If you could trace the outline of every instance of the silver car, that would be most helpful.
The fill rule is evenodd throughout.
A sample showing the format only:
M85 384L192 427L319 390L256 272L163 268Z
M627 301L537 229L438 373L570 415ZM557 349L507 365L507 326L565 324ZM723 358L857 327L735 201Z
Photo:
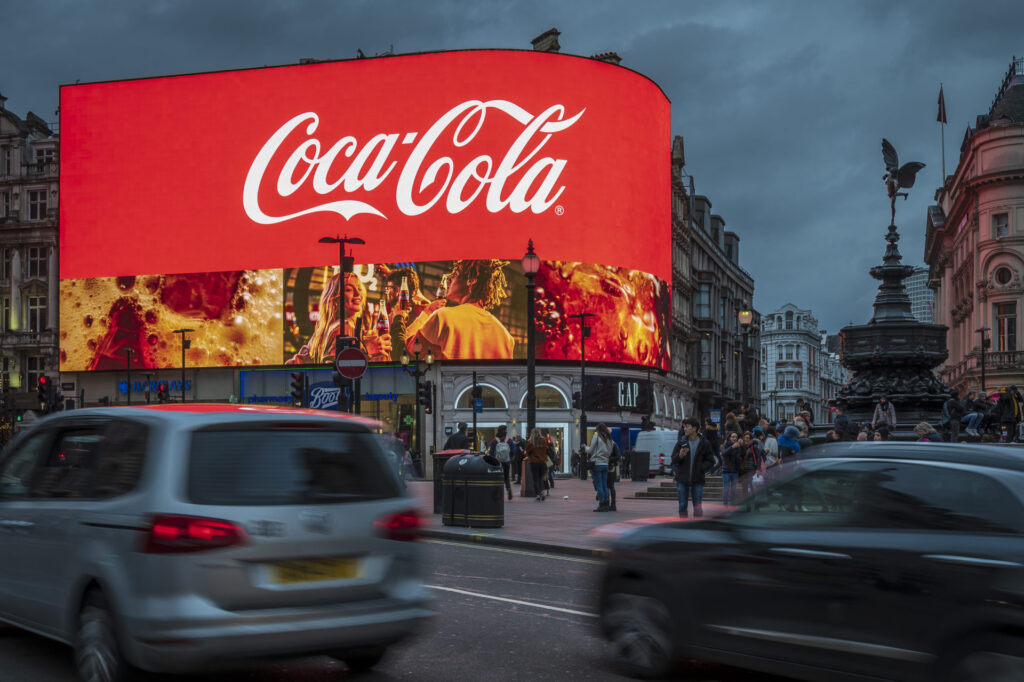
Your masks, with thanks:
M432 616L416 538L421 519L388 467L372 421L326 412L220 405L174 405L161 407L84 409L45 418L8 445L0 459L0 620L72 645L79 674L89 682L111 682L129 677L133 667L162 673L206 670L212 662L235 662L273 656L325 654L344 660L352 670L375 666L388 646L412 634Z

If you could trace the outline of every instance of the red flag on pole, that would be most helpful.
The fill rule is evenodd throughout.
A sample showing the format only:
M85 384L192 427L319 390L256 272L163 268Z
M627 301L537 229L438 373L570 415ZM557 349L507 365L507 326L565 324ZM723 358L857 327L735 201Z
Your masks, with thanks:
M943 123L943 124L947 123L946 114L943 91L942 85L940 83L940 91L938 99L938 110L937 121Z

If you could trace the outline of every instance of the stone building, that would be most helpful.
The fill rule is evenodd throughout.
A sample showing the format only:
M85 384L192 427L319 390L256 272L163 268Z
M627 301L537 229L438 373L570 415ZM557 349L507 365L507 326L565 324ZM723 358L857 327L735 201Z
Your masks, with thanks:
M937 369L941 379L960 392L982 390L983 356L986 391L1005 385L1024 386L1024 352L1020 349L1022 303L1024 299L1024 59L1014 59L988 112L977 117L964 136L956 169L935 193L937 203L928 209L924 259L929 268L929 285L935 292L935 323L948 325L948 360Z
M6 107L6 98L0 95L0 248L2 252L0 271L0 315L2 326L0 370L5 387L14 392L34 391L39 375L57 370L57 312L58 274L57 270L59 141L55 128L30 111L23 120Z
M796 403L799 398L811 407L817 424L828 423L828 402L836 396L840 387L848 380L848 372L841 366L838 353L830 349L827 334L818 330L818 321L809 310L800 309L790 302L780 308L763 316L761 325L760 350L761 361L760 382L761 399L766 414L775 419L793 420L797 410Z

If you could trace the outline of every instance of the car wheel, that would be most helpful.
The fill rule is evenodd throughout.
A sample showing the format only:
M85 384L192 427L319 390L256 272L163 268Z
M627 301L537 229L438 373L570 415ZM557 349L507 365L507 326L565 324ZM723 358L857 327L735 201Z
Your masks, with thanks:
M613 588L605 601L602 613L602 624L605 635L611 645L611 651L614 664L627 674L647 679L664 677L672 668L676 658L673 645L673 621L667 606L659 598L633 592L628 589Z
M367 648L345 652L338 652L332 655L334 657L344 661L349 670L354 673L361 673L368 672L379 664L386 654L387 648L382 646L381 647Z
M977 641L974 646L955 663L948 679L958 682L1017 682L1024 679L1024 641L1006 636L995 635Z
M100 591L95 589L87 594L78 616L78 626L74 643L74 659L79 676L83 682L122 682L129 677L129 667L123 656L118 642L114 616Z

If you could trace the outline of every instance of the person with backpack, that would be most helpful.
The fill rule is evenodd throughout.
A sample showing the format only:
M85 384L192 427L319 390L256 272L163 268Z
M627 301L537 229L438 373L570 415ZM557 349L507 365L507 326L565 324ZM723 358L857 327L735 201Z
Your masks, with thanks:
M505 487L507 492L507 496L509 501L513 500L510 478L510 474L513 445L511 440L507 435L507 428L504 424L498 427L496 435L490 445L489 454L500 462L502 467Z
M964 415L963 406L956 390L951 390L951 396L944 403L942 408L941 423L947 442L958 443L961 421Z

